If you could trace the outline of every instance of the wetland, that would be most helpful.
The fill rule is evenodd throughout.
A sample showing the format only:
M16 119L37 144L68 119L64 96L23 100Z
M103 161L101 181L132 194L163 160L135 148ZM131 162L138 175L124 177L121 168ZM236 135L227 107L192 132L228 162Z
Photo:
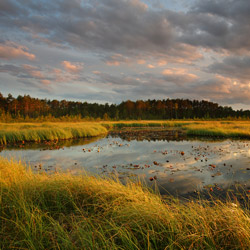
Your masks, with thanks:
M104 177L119 178L124 184L128 179L136 182L140 180L148 186L153 188L157 187L161 195L169 194L180 197L188 197L198 196L202 194L215 194L218 196L225 196L228 191L235 191L238 186L247 192L250 188L249 179L250 181L250 148L249 150L250 141L241 139L224 139L204 137L191 137L186 135L182 130L176 129L165 129L153 128L149 129L141 128L114 130L105 135L97 137L77 139L22 143L2 146L0 155L9 159L13 159L20 160L25 163L35 172L45 172L51 174L58 172L69 172L75 175L80 175L83 171L95 175L99 175Z

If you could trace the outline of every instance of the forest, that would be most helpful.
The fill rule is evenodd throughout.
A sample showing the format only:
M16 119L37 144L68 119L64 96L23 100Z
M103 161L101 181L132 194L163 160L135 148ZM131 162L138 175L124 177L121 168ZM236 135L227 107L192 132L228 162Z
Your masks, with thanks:
M143 100L132 101L130 100L124 101L119 104L107 104L90 103L77 101L57 100L53 100L33 98L28 95L21 96L20 95L16 98L9 94L5 98L0 92L0 120L3 121L20 120L45 119L50 120L62 118L69 120L75 118L79 119L94 120L98 119L107 120L154 120L177 119L220 119L224 118L231 119L250 119L250 110L234 110L230 107L226 106L221 106L214 102L183 99Z

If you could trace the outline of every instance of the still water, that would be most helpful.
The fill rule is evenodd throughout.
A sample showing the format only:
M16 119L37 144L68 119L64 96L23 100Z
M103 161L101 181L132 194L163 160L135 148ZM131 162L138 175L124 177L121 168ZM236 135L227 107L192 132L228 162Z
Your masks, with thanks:
M113 133L104 138L97 138L77 140L19 145L5 148L0 152L1 156L21 160L31 166L34 171L45 171L52 174L56 171L69 171L73 174L79 174L83 170L94 174L118 176L123 182L128 178L135 180L142 179L150 186L157 185L162 194L168 193L181 196L186 196L205 190L219 193L229 189L238 184L244 187L246 191L250 189L250 141L242 140L214 140L191 138L193 139L183 137L178 131L132 131Z

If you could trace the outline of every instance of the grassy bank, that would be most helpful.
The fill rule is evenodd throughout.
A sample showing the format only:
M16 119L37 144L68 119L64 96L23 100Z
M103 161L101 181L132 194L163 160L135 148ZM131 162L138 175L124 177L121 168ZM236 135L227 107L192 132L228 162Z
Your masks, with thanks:
M167 129L171 128L178 129L182 129L187 135L219 137L224 137L228 138L233 137L250 138L250 121L189 121L191 120L183 121L140 121L98 122L65 122L43 123L0 123L0 144L15 143L25 141L34 141L53 140L88 137L95 136L107 133L109 130L116 129L143 128L154 128L159 127L163 129Z
M249 211L232 202L224 203L217 201L210 202L205 201L181 203L177 200L170 198L166 201L162 201L161 197L148 191L140 185L130 183L125 186L116 181L84 176L74 176L63 174L48 175L44 174L34 174L19 163L7 161L0 158L0 249L7 249L149 249L249 249L250 241L250 222Z
M143 128L141 127L147 128L154 127L169 128L173 128L182 129L187 135L198 136L222 137L227 138L234 138L236 137L241 138L245 138L250 139L250 121L195 121L189 120L185 121L179 120L181 121L158 121L154 122L146 121L135 122L135 121L126 122L106 123L108 127L108 124L112 128L116 128L120 129L133 127L134 128Z
M66 123L61 122L57 123L0 123L0 144L13 143L25 141L33 141L54 140L75 138L88 137L96 136L107 133L107 129L100 124L96 123L85 122L75 123Z
M250 139L250 122L242 121L230 121L226 122L218 121L214 121L212 122L203 122L196 124L190 124L187 126L185 126L186 131L187 135L205 136L209 136L213 137L216 136L218 137L233 138L237 137Z

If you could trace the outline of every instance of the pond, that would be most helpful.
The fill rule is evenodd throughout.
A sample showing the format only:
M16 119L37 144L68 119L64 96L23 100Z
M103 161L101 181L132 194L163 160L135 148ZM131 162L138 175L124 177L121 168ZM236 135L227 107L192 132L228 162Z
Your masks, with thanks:
M86 139L23 144L9 146L1 150L1 156L21 160L29 164L34 171L45 171L49 173L53 173L59 171L69 171L73 174L80 174L83 170L95 174L116 176L124 182L127 178L135 180L141 179L148 185L152 187L157 186L161 194L169 194L187 197L202 193L202 192L222 194L238 185L242 187L248 192L250 188L250 141L244 140L218 140L191 138L187 138L179 131L171 130L167 131L153 130L121 131L113 132L104 137Z

